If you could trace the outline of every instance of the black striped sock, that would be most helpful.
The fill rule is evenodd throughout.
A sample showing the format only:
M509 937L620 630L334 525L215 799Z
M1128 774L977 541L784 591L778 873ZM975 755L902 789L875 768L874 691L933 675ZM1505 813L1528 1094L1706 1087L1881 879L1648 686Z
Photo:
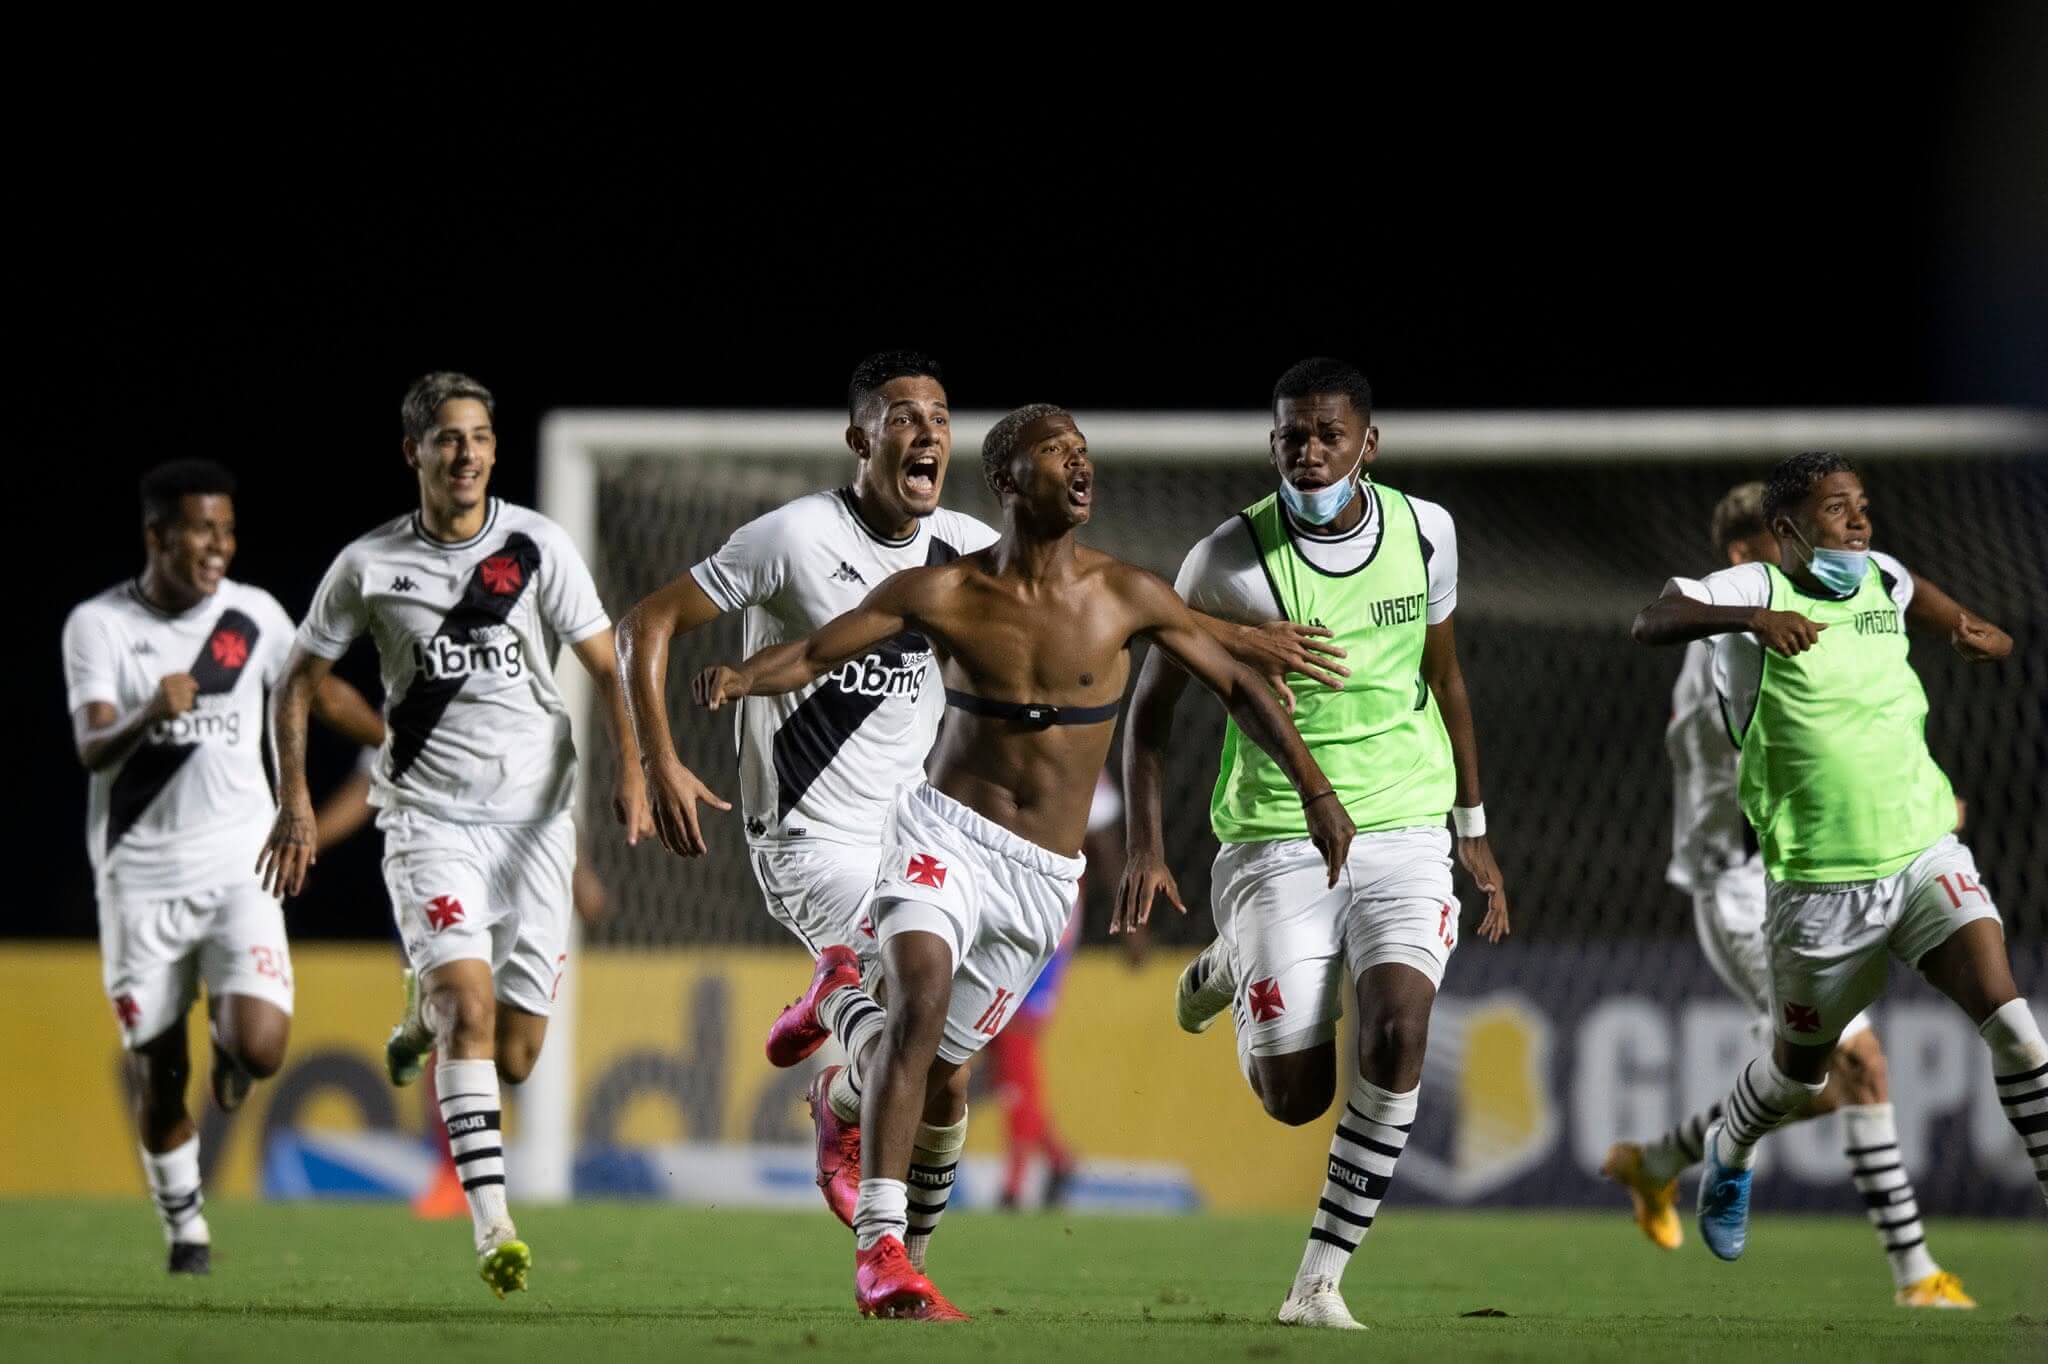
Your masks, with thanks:
M907 1178L907 1228L904 1245L913 1266L922 1270L931 1238L949 1201L968 1126L965 1114L956 1124L941 1128L919 1122Z
M1994 1078L2001 1107L2023 1144L2044 1199L2048 1202L2048 1047L2025 999L2015 999L1993 1013L1979 1029L1992 1050Z
M862 1072L870 1046L882 1033L886 1020L883 1009L861 986L849 984L831 992L816 1007L817 1015L838 1041L848 1059L844 1079L857 1099L853 1113L842 1112L836 1099L833 1107L843 1121L858 1121L857 1097L861 1088Z
M442 1062L436 1069L437 1094L450 1149L471 1213L479 1246L495 1224L509 1221L499 1084L493 1060L455 1060Z
M1724 1165L1734 1168L1748 1168L1753 1158L1753 1148L1762 1137L1805 1112L1811 1100L1821 1092L1826 1082L1809 1085L1786 1076L1768 1055L1755 1058L1743 1069L1723 1106L1722 1143L1717 1155Z
M1296 1280L1297 1290L1318 1279L1336 1284L1375 1220L1414 1121L1419 1090L1395 1094L1360 1078L1355 1080L1331 1142L1323 1189Z
M1890 1263L1896 1286L1904 1287L1939 1271L1928 1249L1914 1191L1897 1141L1894 1108L1889 1102L1870 1105L1845 1105L1842 1110L1845 1148L1853 1182Z
M168 1242L176 1244L210 1244L210 1230L203 1215L204 1201L199 1172L199 1141L196 1134L183 1144L165 1153L141 1152L147 1182Z
M1708 1127L1722 1116L1723 1106L1718 1102L1704 1110L1690 1115L1671 1131L1644 1147L1643 1167L1650 1176L1661 1181L1672 1179L1704 1160L1704 1136Z

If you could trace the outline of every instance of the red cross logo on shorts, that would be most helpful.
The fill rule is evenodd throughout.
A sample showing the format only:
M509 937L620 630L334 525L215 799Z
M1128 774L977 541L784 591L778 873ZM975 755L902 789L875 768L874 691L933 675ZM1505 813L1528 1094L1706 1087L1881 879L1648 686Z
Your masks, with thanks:
M114 1010L121 1025L125 1028L134 1028L140 1020L142 1012L141 1006L132 994L123 993L112 1000Z
M509 555L500 555L484 560L480 566L480 572L484 584L493 594L506 595L517 591L523 582L521 570L517 560Z
M871 915L864 913L858 924L858 931L873 940L876 936L872 923Z
M910 881L936 889L944 887L947 868L930 855L920 853L913 856L904 875Z
M1821 1018L1817 1008L1810 1005L1788 1002L1784 1006L1785 1023L1792 1031L1804 1033L1815 1033L1821 1030Z
M1270 977L1251 983L1248 989L1247 1003L1255 1023L1269 1021L1284 1012L1286 1005L1274 978Z
M442 895L429 901L425 911L431 930L437 933L464 919L466 910L453 896Z
M209 640L209 651L214 661L224 667L232 669L239 668L246 662L249 650L247 640L241 634L229 629L221 629L214 633Z

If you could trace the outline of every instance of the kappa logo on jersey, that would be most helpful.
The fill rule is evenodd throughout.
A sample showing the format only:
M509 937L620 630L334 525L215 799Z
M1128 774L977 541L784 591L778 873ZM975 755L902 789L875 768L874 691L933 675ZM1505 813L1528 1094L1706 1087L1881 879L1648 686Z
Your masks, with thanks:
M415 643L413 653L419 673L386 715L390 733L388 779L399 782L418 758L433 731L471 675L522 666L516 640L499 645L494 635L479 642L480 634L491 627L504 627L524 587L541 565L541 549L529 536L516 531L507 536L503 551L480 562L458 603L449 610L434 638L424 644Z
M1284 1013L1286 1007L1284 999L1275 979L1270 977L1250 983L1247 993L1247 1006L1254 1022L1266 1022Z
M866 587L864 578L858 570L846 562L842 560L834 573L830 575L829 581L838 581L859 584Z
M1808 1033L1815 1033L1821 1030L1821 1016L1816 1006L1788 1001L1784 1006L1784 1015L1786 1026L1795 1032Z
M1481 1198L1508 1185L1547 1160L1559 1141L1562 1125L1553 1097L1551 1027L1547 1016L1517 991L1500 991L1481 997L1440 996L1432 1012L1430 1048L1424 1066L1424 1082L1432 1099L1421 1106L1400 1166L1403 1180L1413 1180L1434 1197L1461 1202Z
M912 856L905 873L905 879L935 889L943 888L948 868L930 855L920 853Z
M208 640L208 649L214 661L226 668L239 669L246 663L249 653L249 642L239 633L229 628L221 627Z
M150 657L155 655L157 651L151 641L144 639L133 642L131 646L131 653L137 657Z
M417 583L407 575L401 573L394 578L389 590L398 593L411 593L417 591Z
M142 1012L141 1006L132 994L124 993L112 999L112 1005L118 1021L124 1029L131 1029L139 1023Z
M465 919L466 911L459 901L451 896L443 895L435 897L427 903L425 912L431 931L438 933Z
M517 559L511 555L501 554L485 559L479 566L480 577L486 588L495 595L506 595L516 593L524 583L524 574Z

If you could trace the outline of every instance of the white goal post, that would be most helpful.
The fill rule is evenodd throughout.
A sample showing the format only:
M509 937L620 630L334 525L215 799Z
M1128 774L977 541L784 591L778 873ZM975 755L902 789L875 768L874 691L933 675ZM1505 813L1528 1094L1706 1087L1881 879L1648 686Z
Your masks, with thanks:
M1806 449L1831 449L1853 457L2037 455L2048 451L2048 415L2001 409L1787 410L1440 413L1393 411L1375 415L1384 457L1463 463L1581 464L1591 462L1653 464L1771 458ZM659 457L678 461L763 454L846 458L844 412L648 411L560 410L547 414L541 430L538 507L563 527L594 566L599 555L599 477L607 459ZM566 1200L572 1192L575 1151L578 972L573 966L563 979L545 1053L520 1095L519 1185L522 1199ZM1112 467L1119 455L1183 460L1212 466L1238 460L1254 467L1264 457L1270 422L1264 413L1085 413L1081 420L1096 455ZM604 736L593 720L587 678L578 667L557 674L575 726L587 789L592 755ZM956 413L954 458L971 461L997 412ZM953 469L955 485L980 482L971 463ZM581 929L571 923L570 960L576 962ZM586 788L578 816L598 807ZM615 618L632 603L610 601Z

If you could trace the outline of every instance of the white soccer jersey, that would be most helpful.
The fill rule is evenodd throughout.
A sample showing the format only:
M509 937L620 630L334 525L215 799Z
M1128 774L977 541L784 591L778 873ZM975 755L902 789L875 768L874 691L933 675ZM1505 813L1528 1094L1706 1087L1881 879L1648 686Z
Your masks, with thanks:
M1753 715L1762 669L1762 646L1751 632L1725 633L1688 643L1674 691L1665 745L1673 767L1673 849L1666 880L1684 890L1702 889L1717 872L1745 861L1754 852L1754 838L1740 810L1738 783L1739 752L1732 736ZM1666 588L1711 605L1756 607L1769 604L1769 571L1759 562L1719 570L1703 579L1672 578ZM1875 552L1872 556L1902 617L1913 594L1912 575L1895 557Z
M881 840L898 790L921 777L946 704L928 640L907 631L798 692L742 699L736 719L743 810L750 843L798 836L871 846ZM808 635L861 602L871 589L899 570L939 563L985 548L1000 537L973 517L942 509L918 521L909 536L897 542L878 536L860 520L849 488L802 496L739 528L716 553L693 567L693 578L722 611L744 610L745 653Z
M373 773L372 804L405 807L455 823L535 823L568 810L573 796L575 763L571 724L553 672L560 643L580 643L611 624L584 561L562 528L535 511L492 498L482 531L467 541L446 545L427 536L416 512L391 521L348 545L329 569L296 638L321 658L338 659L360 633L370 632L380 656L388 737Z
M135 581L102 592L73 609L62 632L68 710L103 701L124 715L149 704L165 675L189 672L198 682L197 702L185 715L156 723L122 761L90 776L87 827L89 853L101 894L165 900L248 878L273 820L275 805L264 756L266 695L281 675L294 625L276 599L257 587L226 579L215 593L182 614L170 615L149 604Z
M1241 624L1259 625L1285 618L1249 528L1241 516L1234 515L1191 549L1176 578L1175 589L1192 609ZM1433 625L1447 619L1456 607L1458 552L1455 527L1450 514L1439 505L1411 495L1406 498L1414 510L1427 569L1427 622ZM1382 538L1381 502L1373 485L1367 482L1366 514L1358 526L1340 536L1326 536L1287 517L1294 548L1313 566L1333 576L1355 572L1376 555Z

